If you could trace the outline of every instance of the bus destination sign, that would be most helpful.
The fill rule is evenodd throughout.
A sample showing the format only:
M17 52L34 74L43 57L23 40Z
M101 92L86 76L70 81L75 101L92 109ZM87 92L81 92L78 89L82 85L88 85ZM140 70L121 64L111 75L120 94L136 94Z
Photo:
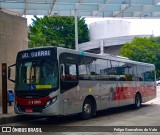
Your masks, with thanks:
M43 57L51 56L51 50L37 50L39 51L27 52L22 53L21 57L24 59L26 58L30 58Z

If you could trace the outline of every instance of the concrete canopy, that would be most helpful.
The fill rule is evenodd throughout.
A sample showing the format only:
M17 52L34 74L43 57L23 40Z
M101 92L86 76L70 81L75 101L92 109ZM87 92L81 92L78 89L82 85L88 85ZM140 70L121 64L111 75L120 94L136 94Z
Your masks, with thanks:
M96 16L103 17L136 17L141 18L145 17L150 18L156 18L160 17L160 0L0 0L0 9L3 10L17 14L22 15L47 15L51 16L55 15L60 16L75 16L75 11L77 11L77 15L80 16L91 16L98 17Z

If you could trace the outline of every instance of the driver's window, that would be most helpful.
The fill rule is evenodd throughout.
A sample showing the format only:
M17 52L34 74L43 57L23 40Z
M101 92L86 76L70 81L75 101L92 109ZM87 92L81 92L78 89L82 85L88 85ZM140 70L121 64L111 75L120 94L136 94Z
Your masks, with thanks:
M77 81L77 68L76 64L65 64L65 66L63 66L63 70L64 70L62 73L62 81Z
M77 80L77 69L75 64L71 64L73 65L69 65L69 73L72 81L73 80Z

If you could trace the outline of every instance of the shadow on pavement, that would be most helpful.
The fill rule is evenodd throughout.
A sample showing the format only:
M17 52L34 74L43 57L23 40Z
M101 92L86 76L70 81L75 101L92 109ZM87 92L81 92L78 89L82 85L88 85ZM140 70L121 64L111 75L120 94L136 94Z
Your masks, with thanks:
M55 116L39 119L32 121L28 121L27 123L31 125L32 125L32 124L37 126L40 125L38 126L48 125L52 125L59 126L65 124L63 125L68 124L70 124L74 122L82 121L81 118L81 114L77 114L75 115L63 116L59 117ZM127 113L134 112L135 112L142 109L147 108L151 108L155 106L156 105L147 104L143 104L141 108L139 109L134 109L133 106L129 105L131 106L126 106L113 108L100 111L98 111L96 117L91 119L93 119L93 120L97 118L109 116L122 113L127 112Z

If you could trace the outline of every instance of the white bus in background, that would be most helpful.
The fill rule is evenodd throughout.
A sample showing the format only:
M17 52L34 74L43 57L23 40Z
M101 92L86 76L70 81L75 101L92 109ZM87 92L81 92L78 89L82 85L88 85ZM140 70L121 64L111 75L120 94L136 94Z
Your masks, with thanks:
M109 55L99 55L62 48L50 47L46 47L42 48L37 48L25 50L18 53L15 66L16 66L16 73L15 80L12 80L9 76L9 79L15 83L15 112L19 114L25 114L49 116L58 115L67 115L72 114L81 113L83 119L88 119L95 115L96 115L96 111L114 107L116 107L133 104L135 108L140 108L141 103L148 101L156 97L156 89L155 66L151 64L133 61L128 59ZM10 73L12 65L9 68L9 75L10 77Z

